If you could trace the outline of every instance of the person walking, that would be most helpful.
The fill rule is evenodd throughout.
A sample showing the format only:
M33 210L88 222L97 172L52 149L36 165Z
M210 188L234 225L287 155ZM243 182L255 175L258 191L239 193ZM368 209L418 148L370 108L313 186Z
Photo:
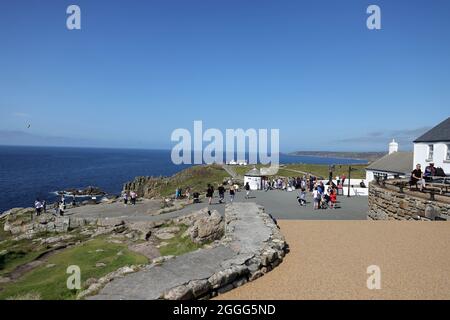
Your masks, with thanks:
M249 199L250 191L250 186L248 181L245 185L246 194L245 198L248 199Z
M218 189L219 197L219 203L223 203L225 194L225 189L223 185L219 185Z
M230 197L230 201L232 204L235 196L235 192L234 187L235 186L231 185L229 191Z
M206 197L208 198L208 205L211 205L212 204L212 200L214 191L213 187L209 184L208 185L206 193Z
M137 193L133 191L131 191L130 195L131 199L131 203L132 205L136 205L136 203Z
M65 204L62 202L60 202L59 207L59 214L60 216L64 216L65 208Z
M126 192L124 192L122 198L123 196L124 206L126 206L128 205L128 193Z

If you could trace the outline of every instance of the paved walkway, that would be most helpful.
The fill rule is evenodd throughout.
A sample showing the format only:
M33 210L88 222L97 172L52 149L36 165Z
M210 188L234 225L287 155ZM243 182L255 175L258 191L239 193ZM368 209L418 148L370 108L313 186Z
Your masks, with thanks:
M297 203L297 192L290 192L273 190L268 192L260 191L255 191L251 193L251 198L246 201L244 192L238 192L235 199L236 202L254 202L265 207L266 212L273 215L277 219L310 220L366 220L368 208L367 197L362 196L349 198L342 196L338 197L339 204L341 208L333 210L313 210L313 206L311 196L307 194L307 206L302 207ZM196 204L192 204L180 210L155 216L149 214L160 209L160 200L146 200L138 202L136 206L125 206L121 203L81 206L67 211L67 215L73 215L83 217L103 218L110 217L119 217L131 221L151 221L174 218L180 216L188 214L208 206L207 200L202 199L202 203ZM224 214L224 204L218 204L217 196L210 207ZM225 201L229 202L228 194Z
M150 269L138 272L113 281L108 284L102 289L98 295L88 298L90 300L153 300L158 299L163 292L191 280L208 278L214 274L219 268L222 261L232 258L235 254L231 249L221 246L212 249L201 251L197 251L177 257L164 263L163 265L150 268Z
M218 299L450 299L450 222L434 222L354 221L302 221L282 220L278 222L291 250L281 265L261 278L218 297ZM368 276L366 268L371 265L378 265L381 269L381 290L369 290L366 285Z

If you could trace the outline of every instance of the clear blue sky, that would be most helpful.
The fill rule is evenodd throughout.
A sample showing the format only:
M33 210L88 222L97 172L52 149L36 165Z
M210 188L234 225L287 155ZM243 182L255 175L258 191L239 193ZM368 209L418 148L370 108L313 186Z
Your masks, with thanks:
M120 147L171 148L170 135L175 128L192 128L194 120L202 120L207 128L280 128L281 151L308 150L381 150L394 137L401 141L400 148L410 148L409 141L450 115L450 0L419 1L380 1L218 0L102 1L63 0L33 1L0 1L0 143L22 143L37 144L45 140L48 144L85 145ZM366 28L366 8L371 4L380 5L382 12L382 31L371 31ZM70 31L66 29L66 7L71 4L80 5L82 13L82 30Z

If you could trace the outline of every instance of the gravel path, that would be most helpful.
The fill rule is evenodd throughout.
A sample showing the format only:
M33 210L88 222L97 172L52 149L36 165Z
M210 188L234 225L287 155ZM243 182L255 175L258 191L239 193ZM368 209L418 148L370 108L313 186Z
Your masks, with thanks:
M218 299L450 299L450 222L336 221L305 221L281 220L279 223L291 250L281 265L261 278L218 297ZM366 282L369 275L366 273L368 265L378 265L381 269L381 290L367 290Z

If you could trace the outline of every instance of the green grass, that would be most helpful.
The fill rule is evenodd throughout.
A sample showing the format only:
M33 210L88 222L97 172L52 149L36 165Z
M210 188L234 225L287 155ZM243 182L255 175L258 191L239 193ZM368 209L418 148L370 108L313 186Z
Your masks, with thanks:
M19 297L29 294L34 294L38 295L43 299L55 300L64 299L72 299L76 298L77 291L67 289L66 282L69 275L66 272L68 266L73 265L79 266L81 270L81 279L82 283L89 278L99 278L126 265L139 264L144 264L148 262L148 258L128 250L126 245L109 243L105 239L99 238L60 252L52 256L41 266L33 270L26 274L15 283L8 283L3 285L3 290L0 291L0 299L5 299L13 297ZM106 267L96 267L95 265L100 262L105 263ZM47 264L56 264L51 268L46 268ZM118 251L122 251L123 255L117 255ZM104 251L97 252L98 248Z
M10 238L10 234L9 232L5 232L4 229L5 218L4 218L0 220L0 242Z
M184 170L169 178L166 184L160 186L159 194L163 196L169 196L174 195L177 187L181 187L184 191L187 187L191 187L191 194L194 192L198 192L202 194L206 192L207 184L212 184L216 189L218 184L221 184L225 178L229 176L227 172L219 165L198 165Z
M6 249L7 253L0 256L0 276L3 276L14 270L17 267L32 261L38 257L41 254L47 250L45 247L38 245L34 244L29 240L14 241L12 240L6 240L0 244L0 252Z
M166 241L169 245L164 246L159 249L161 255L164 256L172 255L176 256L184 254L193 251L197 250L203 246L195 243L191 241L190 237L182 238L182 234L187 230L187 226L180 226L180 231L176 234L174 238Z

